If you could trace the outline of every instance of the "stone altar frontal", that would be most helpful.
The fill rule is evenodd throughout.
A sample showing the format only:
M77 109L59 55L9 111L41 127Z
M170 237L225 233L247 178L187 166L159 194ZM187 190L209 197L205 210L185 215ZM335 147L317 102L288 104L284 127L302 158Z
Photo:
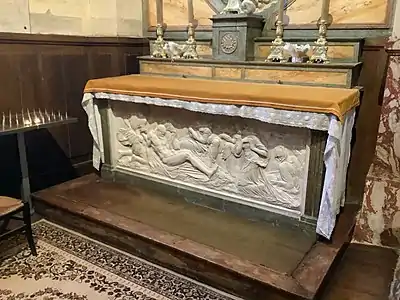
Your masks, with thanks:
M191 191L201 198L206 195L217 201L224 201L258 209L258 215L284 216L296 222L310 222L317 225L317 232L330 239L340 207L344 205L347 167L350 155L350 143L355 111L359 101L358 90L243 83L135 75L126 76L92 80L86 85L82 104L89 117L89 127L94 138L93 159L94 166L99 169L101 161L114 173L134 175L130 178L143 178L149 182L174 187L176 193Z
M109 114L111 154L111 164L116 170L121 169L175 186L179 186L215 196L249 205L254 205L280 211L284 214L300 215L304 207L309 154L310 134L309 130L302 128L289 128L236 117L209 115L173 108L130 103L111 102ZM175 119L170 116L180 116Z

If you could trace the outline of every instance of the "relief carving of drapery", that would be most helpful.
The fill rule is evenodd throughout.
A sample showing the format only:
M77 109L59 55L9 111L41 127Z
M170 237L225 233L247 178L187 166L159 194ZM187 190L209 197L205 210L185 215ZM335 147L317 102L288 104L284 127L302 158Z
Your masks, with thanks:
M155 174L171 180L192 184L259 202L274 204L292 209L298 209L301 203L307 152L303 137L287 136L283 133L277 133L272 130L268 131L268 125L262 124L267 131L253 130L242 124L233 128L222 122L219 127L214 129L201 122L192 123L187 120L173 123L166 121L168 118L151 119L139 113L119 117L118 129L115 134L118 145L117 150L116 165L150 174Z

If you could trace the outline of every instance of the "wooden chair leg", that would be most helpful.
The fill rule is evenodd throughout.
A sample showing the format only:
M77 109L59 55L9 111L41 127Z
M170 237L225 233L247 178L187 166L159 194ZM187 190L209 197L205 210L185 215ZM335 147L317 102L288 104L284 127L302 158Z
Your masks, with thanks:
M6 217L2 222L0 226L0 235L4 233L7 229L10 219L10 217Z
M25 225L25 234L31 251L32 255L36 256L37 254L36 248L33 236L31 225L31 221L30 208L29 203L24 203L23 217Z

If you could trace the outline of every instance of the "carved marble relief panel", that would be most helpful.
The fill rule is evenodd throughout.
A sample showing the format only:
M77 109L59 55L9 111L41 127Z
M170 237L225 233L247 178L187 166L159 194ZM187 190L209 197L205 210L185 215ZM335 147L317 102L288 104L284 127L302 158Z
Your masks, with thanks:
M304 202L309 151L308 144L310 140L309 131L305 129L278 126L241 118L201 114L178 109L137 104L115 103L111 114L112 124L111 128L113 159L114 166L149 176L155 176L170 184L177 183L194 187L198 190L213 194L267 206L271 204L293 210L300 210Z

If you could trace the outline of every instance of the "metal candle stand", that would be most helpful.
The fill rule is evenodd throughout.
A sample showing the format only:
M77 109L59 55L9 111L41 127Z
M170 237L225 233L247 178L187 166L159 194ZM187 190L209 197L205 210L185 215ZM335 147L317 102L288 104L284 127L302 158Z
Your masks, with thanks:
M274 41L272 42L271 51L266 61L273 62L286 62L286 60L284 56L284 46L283 35L284 25L282 20L278 20L276 23L276 37Z
M69 117L67 113L63 114L60 111L56 113L54 111L50 112L38 110L30 111L26 109L26 112L22 111L21 113L1 113L1 119L0 136L13 134L17 134L19 157L22 178L21 191L22 200L29 203L32 215L34 211L32 204L30 187L28 164L27 160L25 138L24 133L30 131L77 122L77 118Z
M328 52L328 43L326 38L327 36L327 30L332 21L332 15L327 15L329 16L325 19L320 18L318 21L318 25L319 33L318 31L319 36L315 43L314 42L312 57L311 55L310 62L315 63L329 63L329 60L327 52Z
M191 23L189 23L188 26L188 39L186 42L185 52L183 54L183 58L186 59L199 59L199 57L197 51L197 44L195 38L195 25Z
M152 57L159 58L166 58L167 56L166 52L164 48L165 44L164 35L165 28L166 26L162 24L157 24L156 29L156 37L157 37L153 45L153 48Z

